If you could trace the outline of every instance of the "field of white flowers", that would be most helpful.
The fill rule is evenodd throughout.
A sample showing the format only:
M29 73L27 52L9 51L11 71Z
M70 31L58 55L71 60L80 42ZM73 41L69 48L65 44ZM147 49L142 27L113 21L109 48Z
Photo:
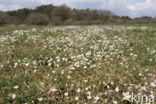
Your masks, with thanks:
M0 28L0 104L131 104L132 102L121 99L131 93L138 95L156 96L156 28L149 26L98 26L69 26L47 27L15 27L10 29L9 27Z

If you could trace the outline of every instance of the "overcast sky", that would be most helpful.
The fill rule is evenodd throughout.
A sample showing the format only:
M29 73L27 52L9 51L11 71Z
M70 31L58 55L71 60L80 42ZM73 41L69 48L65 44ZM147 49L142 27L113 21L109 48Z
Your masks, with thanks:
M37 6L44 4L53 4L55 5L66 4L71 7L74 8L83 9L87 8L96 9L105 9L110 10L116 14L119 15L127 15L132 17L145 16L145 15L150 16L156 16L156 0L0 0L0 10L5 11L12 10L16 10L22 8L35 8Z

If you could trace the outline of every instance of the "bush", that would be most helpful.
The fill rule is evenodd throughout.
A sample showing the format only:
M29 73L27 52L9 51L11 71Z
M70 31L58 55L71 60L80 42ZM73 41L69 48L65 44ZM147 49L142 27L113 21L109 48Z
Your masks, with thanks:
M65 25L72 25L74 21L72 20L74 19L69 19L65 21L64 24Z
M11 15L10 17L7 13L1 12L0 13L0 25L10 24L12 22Z
M49 17L43 14L37 13L32 13L29 15L28 16L25 20L24 22L25 24L34 25L47 25L49 22Z
M71 13L72 13L70 8L65 5L61 5L61 6L56 7L52 13L52 18L55 17L60 17L62 21L65 21L71 17Z
M49 23L52 25L61 25L62 23L62 21L60 17L53 17L51 22Z

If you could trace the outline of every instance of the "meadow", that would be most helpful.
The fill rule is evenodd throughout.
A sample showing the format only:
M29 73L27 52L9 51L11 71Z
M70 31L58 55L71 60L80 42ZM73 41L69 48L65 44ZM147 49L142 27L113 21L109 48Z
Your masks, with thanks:
M141 95L156 96L156 27L143 25L145 26L115 25L93 25L89 26L29 26L31 27L23 26L12 26L0 27L0 104L131 104L136 103L123 99L123 97L129 97L132 92L137 95Z

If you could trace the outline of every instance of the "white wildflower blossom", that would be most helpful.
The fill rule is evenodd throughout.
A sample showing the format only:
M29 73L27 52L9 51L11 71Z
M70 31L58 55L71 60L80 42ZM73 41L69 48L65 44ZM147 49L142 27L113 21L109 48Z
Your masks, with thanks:
M116 87L115 91L118 92L119 92L119 87Z
M76 95L75 100L79 100L79 97L77 96Z
M68 92L65 92L64 95L67 96L68 96Z
M17 85L13 87L15 88L13 89L18 89L20 87Z
M151 82L150 85L152 87L156 87L156 84L153 82Z
M67 78L70 79L71 79L71 76L68 75Z
M37 99L40 101L43 101L43 98L42 97Z
M81 93L81 89L79 88L75 91L79 93L80 91Z
M96 102L97 101L100 99L99 96L95 96L94 98Z
M92 97L93 96L89 95L88 94L87 99L91 99Z
M25 66L29 66L29 63L25 63Z
M17 95L16 94L12 94L12 99L15 99Z
M113 101L113 104L118 104L118 102L117 101Z

